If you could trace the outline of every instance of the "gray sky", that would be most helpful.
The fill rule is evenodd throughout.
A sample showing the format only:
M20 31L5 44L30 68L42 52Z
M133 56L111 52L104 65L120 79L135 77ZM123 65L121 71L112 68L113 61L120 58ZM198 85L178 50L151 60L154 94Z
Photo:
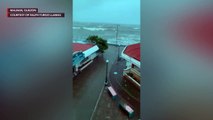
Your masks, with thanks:
M73 19L74 21L91 22L110 23L129 24L140 24L140 0L73 0Z

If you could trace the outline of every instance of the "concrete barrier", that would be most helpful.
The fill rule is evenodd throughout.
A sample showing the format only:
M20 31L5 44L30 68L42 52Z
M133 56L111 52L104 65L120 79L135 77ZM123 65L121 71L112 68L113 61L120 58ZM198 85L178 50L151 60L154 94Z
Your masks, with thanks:
M110 86L107 88L110 94L114 100L116 99L117 95L117 94L113 88L111 87L113 86Z
M119 105L119 109L120 108L126 113L127 113L129 118L132 118L134 115L134 110L128 105L127 104L120 101Z

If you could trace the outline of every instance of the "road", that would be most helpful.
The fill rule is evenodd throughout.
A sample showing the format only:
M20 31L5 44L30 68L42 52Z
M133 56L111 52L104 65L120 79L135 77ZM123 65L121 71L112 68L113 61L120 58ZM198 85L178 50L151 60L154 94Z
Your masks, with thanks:
M88 120L91 116L93 112L98 98L102 88L103 88L104 84L105 77L106 71L106 67L105 60L108 59L109 61L109 70L111 69L112 65L116 59L117 57L118 50L115 46L111 46L110 44L109 48L103 56L99 56L98 58L94 60L94 62L85 69L75 78L73 80L73 95L75 106L74 104L75 118L77 120ZM122 47L121 47L120 51L124 48Z

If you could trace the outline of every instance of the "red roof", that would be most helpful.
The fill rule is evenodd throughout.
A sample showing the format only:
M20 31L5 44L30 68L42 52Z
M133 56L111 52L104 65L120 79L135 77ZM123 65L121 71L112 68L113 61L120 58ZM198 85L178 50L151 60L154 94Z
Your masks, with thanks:
M128 56L137 60L140 61L140 43L138 43L136 44L128 45L124 51L124 54L128 55Z
M72 44L73 48L73 52L80 51L84 51L94 46L93 44L86 44L78 43L74 43Z

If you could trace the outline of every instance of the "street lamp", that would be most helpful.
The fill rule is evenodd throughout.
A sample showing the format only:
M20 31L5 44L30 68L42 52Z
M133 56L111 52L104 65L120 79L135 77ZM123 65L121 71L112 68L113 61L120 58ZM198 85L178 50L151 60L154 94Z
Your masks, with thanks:
M108 84L108 66L109 60L106 60L106 72L105 85L106 87Z

